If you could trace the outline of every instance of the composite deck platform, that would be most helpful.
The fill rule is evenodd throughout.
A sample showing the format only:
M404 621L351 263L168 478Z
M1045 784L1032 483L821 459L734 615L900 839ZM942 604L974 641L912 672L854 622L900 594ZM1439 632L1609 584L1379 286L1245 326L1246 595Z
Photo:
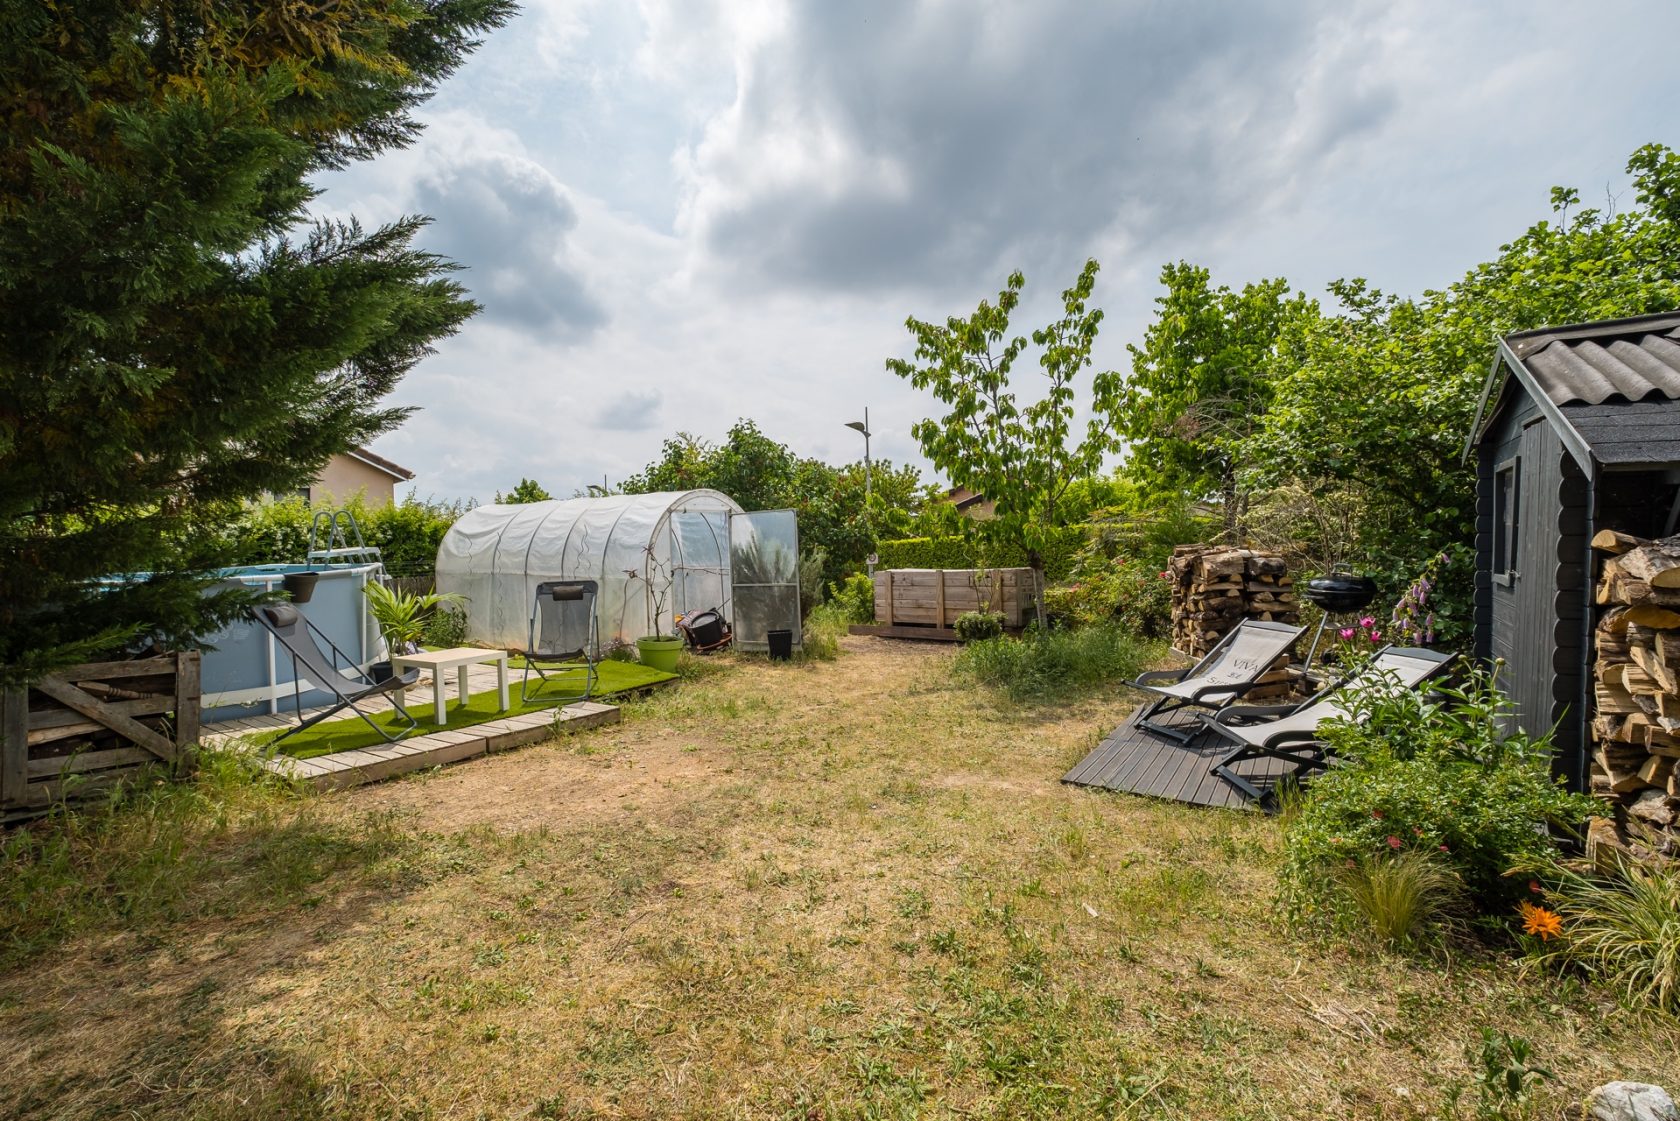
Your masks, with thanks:
M1205 730L1184 744L1136 726L1142 706L1062 778L1063 783L1128 792L1200 805L1243 809L1256 808L1241 792L1211 772L1212 766L1235 746ZM1239 762L1235 770L1264 791L1269 791L1292 768L1278 759L1262 759ZM1176 715L1163 723L1192 727L1198 723L1194 718Z

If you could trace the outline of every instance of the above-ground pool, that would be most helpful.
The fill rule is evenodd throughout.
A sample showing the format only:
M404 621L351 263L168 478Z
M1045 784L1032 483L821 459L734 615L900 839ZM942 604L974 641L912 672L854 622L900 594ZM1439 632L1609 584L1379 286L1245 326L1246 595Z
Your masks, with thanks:
M203 721L208 722L295 711L294 666L288 651L254 621L242 620L205 639L212 648L203 652L201 674ZM385 648L369 612L363 589L369 581L379 579L383 566L375 563L354 565L266 565L227 569L220 574L225 582L268 590L277 589L283 577L290 573L315 572L319 577L310 600L295 606L361 669L386 657ZM301 701L305 708L330 702L331 694L311 687L305 678Z

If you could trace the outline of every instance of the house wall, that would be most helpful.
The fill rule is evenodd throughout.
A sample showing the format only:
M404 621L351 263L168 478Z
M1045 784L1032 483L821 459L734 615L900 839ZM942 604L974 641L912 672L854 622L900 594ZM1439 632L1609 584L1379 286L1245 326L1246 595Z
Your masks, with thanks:
M352 457L344 455L334 455L308 490L306 497L313 503L329 495L335 500L341 501L363 491L367 505L373 507L391 504L394 500L394 487L396 480L389 474Z
M1478 450L1477 497L1475 652L1483 660L1504 659L1499 682L1516 706L1515 725L1534 735L1556 728L1556 769L1573 783L1580 783L1584 718L1585 620L1588 607L1590 518L1589 483L1548 421L1515 383L1510 384L1508 401L1489 427ZM1518 473L1516 574L1507 585L1494 578L1494 479L1498 466L1520 456Z

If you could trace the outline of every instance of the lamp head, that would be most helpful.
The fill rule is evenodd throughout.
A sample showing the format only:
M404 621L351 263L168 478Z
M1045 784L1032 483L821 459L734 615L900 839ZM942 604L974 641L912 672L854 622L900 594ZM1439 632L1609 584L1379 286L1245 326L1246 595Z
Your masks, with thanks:
M866 423L859 421L846 422L845 426L859 432L867 437L870 433Z

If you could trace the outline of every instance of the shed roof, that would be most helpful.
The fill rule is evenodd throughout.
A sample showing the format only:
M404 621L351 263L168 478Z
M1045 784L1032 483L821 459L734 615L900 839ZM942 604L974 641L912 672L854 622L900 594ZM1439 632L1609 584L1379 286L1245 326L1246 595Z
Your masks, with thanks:
M1514 374L1556 428L1583 469L1590 470L1593 462L1607 467L1680 464L1680 347L1680 311L1514 333L1500 340L1499 356L1484 388L1469 446L1477 444L1499 410L1509 376Z

